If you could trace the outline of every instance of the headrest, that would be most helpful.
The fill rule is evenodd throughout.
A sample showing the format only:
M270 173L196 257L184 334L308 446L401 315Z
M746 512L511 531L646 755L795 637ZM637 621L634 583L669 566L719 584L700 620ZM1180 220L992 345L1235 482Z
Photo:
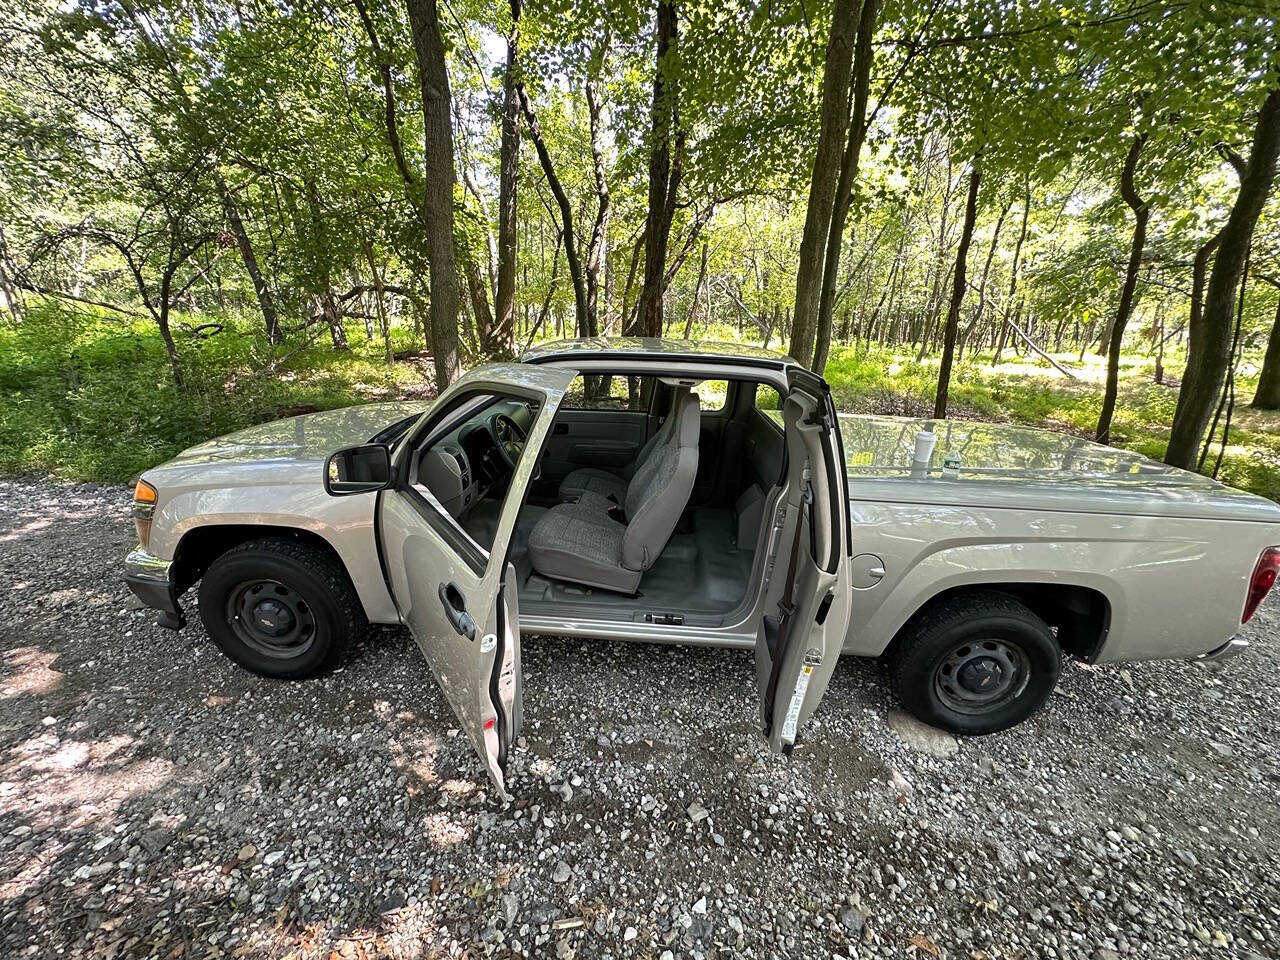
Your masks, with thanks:
M677 419L676 426L679 447L685 448L698 446L700 437L700 404L698 395L691 392L681 394L677 394L675 398L675 415Z

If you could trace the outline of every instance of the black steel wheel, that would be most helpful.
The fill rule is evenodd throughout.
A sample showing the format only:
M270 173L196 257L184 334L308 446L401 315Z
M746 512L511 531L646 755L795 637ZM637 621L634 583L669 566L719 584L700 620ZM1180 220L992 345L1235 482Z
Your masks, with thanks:
M351 643L364 632L368 622L345 569L331 552L300 541L284 538L265 538L235 547L213 561L201 581L199 593L200 616L211 637L229 657L255 673L276 678L301 678L337 666Z
M1042 706L1054 689L1061 670L1061 651L1049 626L1022 602L1008 595L991 591L977 591L945 598L914 617L896 639L889 655L890 680L897 697L911 713L924 722L961 734L985 734L1004 730L1024 720Z
M229 592L224 614L235 633L244 643L265 656L291 658L304 654L315 641L316 622L313 612L299 593L287 585L273 579L252 578Z

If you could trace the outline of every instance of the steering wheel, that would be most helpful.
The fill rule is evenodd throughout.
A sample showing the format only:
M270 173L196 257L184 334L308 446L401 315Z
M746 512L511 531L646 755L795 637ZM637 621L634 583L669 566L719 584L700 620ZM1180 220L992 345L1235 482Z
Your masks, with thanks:
M491 427L500 456L509 470L513 471L523 451L527 437L519 425L509 416L505 414L496 414L491 421Z

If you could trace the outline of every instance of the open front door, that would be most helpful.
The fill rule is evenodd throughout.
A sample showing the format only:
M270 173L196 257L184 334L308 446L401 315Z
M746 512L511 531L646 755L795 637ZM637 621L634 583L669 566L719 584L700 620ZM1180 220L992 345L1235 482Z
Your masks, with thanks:
M789 752L796 740L798 731L822 699L844 643L850 612L848 495L838 421L824 380L810 372L797 369L789 373L790 389L783 405L787 466L786 490L773 519L773 567L767 583L766 610L756 638L756 665L763 731L773 751Z
M380 495L377 514L380 554L398 611L432 668L440 686L501 795L506 796L505 761L521 724L521 686L517 586L508 554L520 510L552 420L575 371L515 364L486 367L457 381L395 451L393 484Z

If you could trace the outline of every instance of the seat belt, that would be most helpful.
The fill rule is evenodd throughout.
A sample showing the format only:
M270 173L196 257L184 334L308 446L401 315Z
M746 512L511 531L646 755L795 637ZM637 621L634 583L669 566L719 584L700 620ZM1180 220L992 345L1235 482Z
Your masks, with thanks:
M781 672L781 666L786 657L791 624L797 611L795 592L801 536L805 511L809 510L814 500L810 470L806 467L802 476L804 487L799 506L791 548L785 588L778 604L780 617L764 616L765 635L772 662L769 679L765 693L765 711L764 724L766 737L771 736L776 692Z

